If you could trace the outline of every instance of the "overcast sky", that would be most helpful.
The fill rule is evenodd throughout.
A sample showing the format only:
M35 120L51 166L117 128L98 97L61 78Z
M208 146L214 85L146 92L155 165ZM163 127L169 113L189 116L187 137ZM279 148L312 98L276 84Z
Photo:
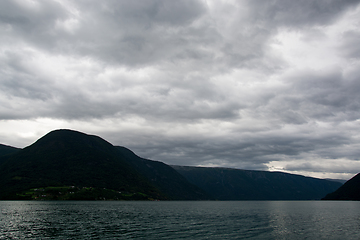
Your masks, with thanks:
M347 179L360 171L360 0L213 0L139 0L135 1L121 0L105 1L91 0L0 0L0 143L23 148L53 129L66 128L100 136L113 144L128 147L141 157L178 165L227 167L244 169L282 171L324 178L329 177Z

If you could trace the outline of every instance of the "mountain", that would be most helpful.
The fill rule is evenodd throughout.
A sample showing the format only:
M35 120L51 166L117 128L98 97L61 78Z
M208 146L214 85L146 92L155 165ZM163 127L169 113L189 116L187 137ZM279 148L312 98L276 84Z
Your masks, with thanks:
M335 191L326 195L322 200L355 200L359 201L360 199L360 173L359 173L345 183L339 188Z
M54 199L96 199L100 198L127 199L156 199L199 200L210 199L204 191L191 184L181 175L169 166L163 163L140 158L128 149L121 147L116 147L98 136L88 135L80 132L69 130L56 130L49 133L31 145L21 150L10 149L12 153L0 166L0 199L33 198L39 195L50 196ZM38 194L39 189L47 194Z
M341 179L337 179L325 178L325 180L333 181L337 182L341 182L339 183L343 184L348 180Z
M21 149L5 145L1 144L0 145L0 157L2 157L2 156L14 153L20 150L21 150Z
M106 141L98 137L70 130L57 130L47 134L31 145L15 153L0 166L0 199L8 198L12 199L18 197L20 192L35 188L54 186L68 186L105 188L120 192L135 193L140 193L152 198L156 198L165 199L165 196L144 177L135 170L120 157L116 148Z
M326 194L339 188L342 184L337 182L314 178L279 172L256 171L222 168L188 167L182 166L171 166L186 178L191 183L206 191L212 197L219 200L307 200L320 199Z
M47 134L28 147L21 149L0 145L0 199L31 199L54 200L92 200L96 199L141 200L157 199L164 200L290 200L318 199L340 187L341 183L285 173L218 168L207 168L176 166L171 167L161 162L141 158L125 147L115 146L99 137L71 130L56 130Z
M0 145L0 165L12 155L10 154L13 154L21 150L21 149L5 145L1 144Z
M171 199L182 200L199 200L210 199L210 197L205 192L205 191L194 185L188 182L184 177L171 167L161 162L157 161L148 160L140 157L135 154L130 150L124 147L116 147L117 149L122 155L126 161L140 173L146 177L156 187L163 193Z

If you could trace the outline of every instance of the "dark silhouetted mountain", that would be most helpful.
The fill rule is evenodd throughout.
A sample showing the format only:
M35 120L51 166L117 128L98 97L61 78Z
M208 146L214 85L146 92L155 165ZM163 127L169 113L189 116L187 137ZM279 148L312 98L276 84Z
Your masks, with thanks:
M279 172L256 171L222 168L189 167L179 166L171 166L186 178L191 183L206 191L212 197L219 200L311 200L320 199L326 194L335 190L341 186L341 183L320 179L285 173Z
M359 201L360 199L360 173L359 173L345 183L335 191L326 195L322 200L355 200Z
M5 145L1 144L0 145L0 157L6 155L15 153L19 151L20 149L21 151L21 149Z
M0 145L0 166L1 164L1 163L8 159L11 155L21 150L21 149L5 145L1 144Z
M49 133L28 147L21 150L7 149L10 154L0 167L0 198L15 199L25 191L34 195L36 191L28 189L41 188L53 197L44 199L55 199L52 186L63 191L68 192L72 189L65 186L76 186L74 190L78 199L93 199L93 194L99 194L121 198L121 196L108 191L98 190L103 188L125 193L122 199L130 199L129 194L138 193L153 199L164 199L191 200L210 199L205 192L189 182L181 175L171 167L163 163L140 158L131 151L123 147L116 147L99 137L70 130L57 130ZM82 191L82 187L91 187L92 190ZM64 200L63 195L57 197ZM140 195L133 195L138 199ZM66 193L67 199L71 199ZM27 193L23 196L29 197Z
M121 158L116 148L112 145L99 137L86 134L70 130L57 130L49 133L31 145L15 153L0 166L0 198L15 198L19 192L34 188L53 186L70 186L104 188L131 193L139 193L144 194L152 198L156 198L165 199L164 195L143 176Z
M154 199L177 200L203 200L207 199L230 200L293 200L318 199L340 187L342 183L284 173L217 168L206 168L173 166L173 168L161 162L141 158L128 149L114 146L100 137L69 130L56 130L47 134L28 147L21 149L0 145L0 199L42 199L46 200L57 199L84 199L109 199L138 200Z
M118 151L124 156L124 159L140 173L149 179L152 184L156 187L163 193L167 195L170 199L185 200L199 200L210 199L210 197L201 189L194 185L190 183L180 174L171 167L161 162L157 161L148 160L140 157L135 154L130 150L126 148L122 147L117 147Z

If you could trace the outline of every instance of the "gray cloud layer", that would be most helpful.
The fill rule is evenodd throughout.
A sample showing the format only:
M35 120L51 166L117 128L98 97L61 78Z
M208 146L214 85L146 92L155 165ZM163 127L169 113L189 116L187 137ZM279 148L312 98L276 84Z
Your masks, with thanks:
M266 1L198 1L192 0L170 1L152 0L134 1L33 1L0 1L0 117L3 130L0 135L6 144L29 144L53 127L68 127L100 135L115 144L127 146L142 156L173 164L238 167L236 168L283 170L321 176L317 173L346 178L360 170L359 154L360 60L359 1L312 1L308 0L294 1L286 0ZM20 140L21 132L36 132L25 140ZM46 127L42 127L39 121L46 121ZM11 135L12 129L20 133Z

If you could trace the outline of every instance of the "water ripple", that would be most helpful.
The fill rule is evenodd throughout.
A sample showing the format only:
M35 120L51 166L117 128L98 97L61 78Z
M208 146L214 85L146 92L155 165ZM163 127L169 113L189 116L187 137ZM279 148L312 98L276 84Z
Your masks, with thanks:
M273 239L359 239L360 235L358 231L360 220L360 202L325 202L321 201L287 202L248 201L240 202L137 202L83 202L79 201L69 202L1 201L0 239L134 239Z

